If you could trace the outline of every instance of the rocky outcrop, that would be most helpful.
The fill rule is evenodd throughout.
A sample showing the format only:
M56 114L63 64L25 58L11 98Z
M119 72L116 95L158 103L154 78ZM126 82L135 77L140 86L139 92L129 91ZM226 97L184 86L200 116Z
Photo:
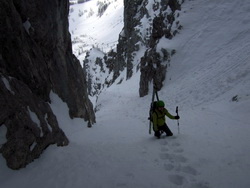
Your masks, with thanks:
M135 44L140 41L141 41L141 38L136 30L136 25L137 27L140 23L141 18L143 17L145 12L143 12L144 8L140 9L139 8L143 2L142 0L124 0L124 28L119 37L119 42L117 46L117 58L116 67L115 71L116 71L115 75L118 75L118 71L122 71L126 66L126 79L128 79L132 77L133 73L133 63L134 57L133 53L139 50L137 45ZM145 5L146 1L144 1Z
M0 101L1 105L0 126L6 126L7 130L6 138L7 140L0 149L3 156L6 160L9 167L13 169L18 169L24 167L35 159L39 157L43 150L51 144L56 144L59 146L63 146L68 145L69 142L63 131L59 128L57 120L50 107L49 104L40 99L38 96L33 93L27 85L13 77L10 77L4 74L0 74Z
M100 59L91 60L91 55L86 57L84 62L86 67L94 67L87 70L90 79L89 84L89 89L90 95L99 95L102 89L109 86L114 83L120 83L125 79L131 78L136 71L140 70L141 72L139 93L140 97L147 95L149 89L148 87L152 82L157 90L161 89L166 76L167 68L169 65L171 56L176 53L174 49L166 49L162 46L158 46L160 40L165 39L170 40L178 33L181 28L179 21L177 19L180 13L176 10L181 10L181 3L185 1L180 2L179 0L163 0L159 1L139 0L124 0L124 26L122 31L120 32L117 47L113 52L113 50L102 57L102 66L100 66ZM109 76L105 76L105 82L100 83L100 80L104 80L103 76L97 77L100 75L104 75L103 67L109 70Z
M129 36L126 41L126 56L127 78L128 79L131 77L133 72L132 73L133 66L132 62L134 58L133 56L133 52L140 50L136 44L141 39L137 32L136 31L136 25L137 27L140 23L141 18L144 16L144 12L141 12L141 8L140 10L139 8L143 1L142 0L132 1L133 2L125 0L124 3L124 30L125 36ZM135 16L138 15L137 17Z
M41 154L43 150L51 144L55 144L62 146L68 144L68 139L60 128L56 119L49 105L50 100L49 95L51 91L57 94L69 106L69 114L71 118L76 117L84 118L91 126L95 121L95 117L92 104L88 98L87 91L86 74L76 57L72 54L72 49L70 35L68 31L68 14L69 4L68 0L43 1L29 0L1 0L0 5L0 99L1 104L0 113L0 126L7 126L7 142L2 145L0 150L7 161L7 165L14 170L23 167Z
M139 93L140 97L147 95L149 89L148 87L150 82L153 82L154 87L158 90L162 88L165 78L167 70L167 67L170 61L171 56L175 53L174 49L171 50L160 47L158 47L158 44L161 39L167 39L171 40L178 32L182 27L179 22L175 22L175 18L179 16L178 13L176 16L175 11L180 10L181 6L177 0L173 0L165 1L162 0L161 3L156 3L154 7L155 10L159 10L159 15L155 16L153 20L152 28L152 32L149 43L149 47L141 59L140 69L141 73L140 80L140 86ZM171 11L167 11L169 6ZM172 27L175 23L175 27L176 28Z
M133 75L133 71L136 64L135 61L135 57L138 57L140 52L146 49L139 65L138 66L141 72L139 95L142 97L148 94L148 86L150 82L154 83L156 89L160 90L165 79L168 64L169 64L171 55L175 53L175 49L165 49L157 46L161 38L165 38L170 40L176 35L181 27L178 21L175 21L179 14L175 14L177 10L182 9L179 0L164 0L153 3L147 0L143 1L136 1L124 0L124 27L119 37L119 42L117 46L117 55L116 62L114 65L114 71L117 78L121 71L126 70L126 79L129 79ZM146 21L148 24L144 25Z
M139 50L138 45L135 44L140 41L141 41L141 37L139 35L136 30L136 25L137 27L140 23L140 19L144 16L143 12L139 17L136 18L135 16L138 12L138 8L144 0L124 0L124 27L119 36L118 41L117 47L115 51L112 50L105 55L104 62L108 70L113 74L112 78L108 78L108 84L105 83L107 87L115 82L118 77L120 76L121 72L126 71L126 79L128 79L132 77L133 73L133 68L134 52ZM124 79L122 78L121 78L120 82ZM94 63L97 64L97 61Z

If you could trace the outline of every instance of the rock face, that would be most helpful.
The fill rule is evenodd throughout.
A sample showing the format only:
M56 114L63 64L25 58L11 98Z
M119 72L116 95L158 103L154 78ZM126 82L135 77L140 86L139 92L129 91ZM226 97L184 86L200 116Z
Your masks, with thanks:
M154 17L152 27L152 33L150 37L149 43L149 47L146 51L144 55L141 59L140 72L141 70L139 95L142 97L148 94L148 87L150 82L153 82L154 87L158 90L162 88L165 78L167 70L167 67L170 61L170 57L175 53L175 50L171 50L165 49L157 46L159 42L162 38L168 39L172 39L181 27L182 26L178 26L178 21L176 24L177 28L173 30L173 26L175 19L175 12L176 10L180 10L181 6L177 0L173 0L165 1L162 0L161 3L154 4L154 10L159 10L159 14ZM168 9L169 6L170 12Z
M181 27L176 19L179 15L174 13L182 8L179 0L163 0L159 2L155 2L150 4L148 0L143 1L141 0L134 1L128 0L124 0L124 28L119 38L119 42L117 46L117 50L116 69L116 73L126 68L127 73L125 78L128 79L133 75L133 68L135 65L134 59L142 49L146 49L144 55L141 59L140 63L138 66L141 72L139 95L142 97L148 94L148 87L150 82L152 81L157 90L160 90L165 79L168 64L169 64L171 56L175 53L175 50L165 49L158 46L159 41L164 38L170 40L177 34ZM147 20L148 26L143 26L142 22Z
M1 113L0 120L1 126L7 126L7 133L6 135L7 141L1 148L1 153L6 160L9 167L13 169L18 169L24 167L36 158L38 158L43 151L48 145L56 143L59 146L64 146L68 144L68 139L58 125L57 120L50 108L50 106L34 94L27 85L13 77L10 77L4 74L1 74L0 84L1 92L0 91Z
M124 26L123 33L119 38L119 43L117 46L117 54L118 52L117 64L121 66L124 61L124 66L121 67L126 67L126 79L128 79L132 77L133 73L133 52L137 51L139 47L135 44L140 41L141 41L141 39L137 31L136 32L136 28L140 23L140 19L144 16L144 12L140 11L143 9L139 9L141 5L144 2L141 0L124 0Z
M7 142L0 146L0 151L6 159L8 166L13 169L18 169L23 167L39 156L50 144L56 144L60 146L68 145L68 139L60 128L56 119L49 105L50 100L49 95L51 91L57 94L60 98L68 104L70 118L79 117L83 118L91 124L95 123L95 117L92 104L88 98L87 92L86 73L81 67L79 62L72 53L70 35L68 31L68 14L69 4L68 0L43 1L29 0L2 0L0 3L0 102L1 106L0 111L0 126L7 126Z

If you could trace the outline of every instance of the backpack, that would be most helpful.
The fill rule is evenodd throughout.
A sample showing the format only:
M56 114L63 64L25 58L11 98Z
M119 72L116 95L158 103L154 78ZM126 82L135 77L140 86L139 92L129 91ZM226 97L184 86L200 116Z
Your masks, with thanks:
M158 94L155 85L153 88L152 99L152 101L150 107L148 121L149 119L149 134L151 134L151 128L152 128L151 124L153 121L153 113L155 112L157 105L157 104L159 100ZM155 99L155 95L157 100L158 101L153 100Z
M157 102L159 101L155 101L151 103L150 111L149 112L149 116L148 121L149 119L152 123L153 119L153 114L155 111L157 107ZM156 112L156 114L157 114L157 113Z

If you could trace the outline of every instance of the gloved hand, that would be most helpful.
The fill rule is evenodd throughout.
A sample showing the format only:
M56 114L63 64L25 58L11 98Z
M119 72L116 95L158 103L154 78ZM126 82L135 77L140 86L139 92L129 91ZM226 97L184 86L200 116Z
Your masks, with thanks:
M181 118L179 116L175 116L176 121L177 120Z

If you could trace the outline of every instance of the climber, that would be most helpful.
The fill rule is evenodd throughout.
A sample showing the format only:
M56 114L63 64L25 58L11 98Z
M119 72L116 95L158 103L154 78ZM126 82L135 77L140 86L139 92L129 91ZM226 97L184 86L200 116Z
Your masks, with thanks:
M155 111L154 111L152 116L153 124L153 129L155 133L155 137L160 138L161 135L164 131L166 134L166 136L173 136L173 134L167 125L165 121L165 114L168 118L177 120L181 118L178 115L176 116L171 115L164 106L165 106L164 102L160 100L160 101L157 102Z

